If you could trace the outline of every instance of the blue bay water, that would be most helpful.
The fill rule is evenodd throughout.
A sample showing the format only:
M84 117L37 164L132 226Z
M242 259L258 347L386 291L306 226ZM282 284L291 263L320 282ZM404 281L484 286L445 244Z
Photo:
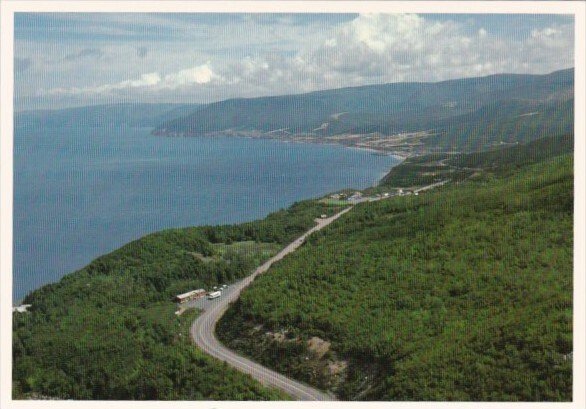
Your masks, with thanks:
M300 200L316 197L344 188L364 188L375 184L398 160L389 156L374 155L370 152L331 145L288 143L272 140L221 137L165 138L150 135L150 129L70 128L16 128L14 144L14 218L13 299L18 300L32 290L83 267L93 259L145 234L171 227L235 223L257 219Z

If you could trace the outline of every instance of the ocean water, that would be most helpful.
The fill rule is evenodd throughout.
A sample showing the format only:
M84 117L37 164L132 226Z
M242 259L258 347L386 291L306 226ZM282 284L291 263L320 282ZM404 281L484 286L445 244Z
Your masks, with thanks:
M375 184L398 160L390 156L374 155L370 152L333 145L289 143L272 140L221 137L165 138L150 135L150 129L138 128L113 129L109 128L34 128L16 127L14 142L14 188L13 299L18 300L32 290L83 267L93 259L145 234L166 228L198 225L235 223L257 219L300 200L316 197L344 188L364 188Z

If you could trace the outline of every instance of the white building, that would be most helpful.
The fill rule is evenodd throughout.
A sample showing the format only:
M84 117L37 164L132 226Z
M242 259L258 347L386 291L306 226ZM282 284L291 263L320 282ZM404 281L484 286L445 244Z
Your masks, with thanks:
M198 289L182 294L176 296L176 301L180 303L184 303L191 300L199 298L205 296L206 292L204 289Z
M19 306L17 306L12 308L12 312L24 313L29 311L26 310L32 306L33 305L27 304L23 304Z

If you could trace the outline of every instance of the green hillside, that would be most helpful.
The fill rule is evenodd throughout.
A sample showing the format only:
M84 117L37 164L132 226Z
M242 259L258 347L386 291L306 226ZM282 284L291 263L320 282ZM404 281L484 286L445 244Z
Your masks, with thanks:
M443 120L429 125L438 132L439 136L431 137L424 141L428 147L442 151L451 151L470 152L493 149L507 143L526 143L533 140L573 132L573 110L574 100L572 98L563 100L540 102L529 101L518 99L496 101L486 105L470 113Z
M443 180L460 181L485 171L489 171L501 175L510 174L527 165L537 163L551 157L573 152L574 142L573 133L541 138L528 143L514 144L506 144L502 147L486 151L463 154L451 154L439 153L409 158L391 169L389 173L380 181L379 186L386 187L401 187L422 186Z
M573 159L569 153L521 167L514 172L483 172L477 177L416 196L401 197L358 205L340 220L310 238L304 246L255 280L219 323L218 334L225 344L271 367L322 388L334 391L343 400L570 401L572 397L572 323Z
M189 328L195 317L193 310L178 317L173 299L175 295L197 288L207 288L246 276L257 266L314 224L314 219L322 214L333 214L338 208L308 201L270 215L264 220L231 226L205 227L168 230L146 236L94 261L81 270L66 276L60 282L42 287L26 297L23 303L32 304L29 314L13 314L13 395L15 399L40 398L127 400L250 400L287 399L284 395L263 387L251 378L209 357L194 347L189 338Z

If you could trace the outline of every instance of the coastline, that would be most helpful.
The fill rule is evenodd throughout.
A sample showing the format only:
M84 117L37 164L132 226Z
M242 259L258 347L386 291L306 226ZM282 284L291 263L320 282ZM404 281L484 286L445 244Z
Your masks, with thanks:
M193 132L175 132L155 129L150 133L155 136L166 137L211 137L237 137L251 139L260 139L275 140L287 143L301 143L331 145L336 145L354 149L366 151L386 156L390 156L396 159L403 161L414 156L419 156L427 153L426 151L414 152L411 150L417 145L411 145L407 144L401 145L404 149L391 149L375 144L370 145L363 139L370 139L374 138L378 141L395 138L395 135L368 134L348 134L329 136L319 136L312 134L280 134L273 131L266 132L254 131L240 131L228 130L203 133ZM415 133L419 137L428 135L427 131Z
M376 175L376 181L368 186L357 189L351 186L344 186L342 189L353 189L360 190L369 189L378 185L384 178L392 168L401 164L405 157L391 152L348 145L331 141L319 141L301 140L297 138L283 138L266 136L260 137L239 135L231 137L237 138L250 139L260 139L273 140L285 143L294 143L307 144L312 143L343 147L374 154L378 154L396 159L398 162L385 169L382 173ZM71 270L62 275L55 280L44 283L29 290L20 297L12 299L12 306L15 307L22 305L30 294L48 285L58 283L62 278L74 273L81 269L95 259L109 253L109 250L94 257L81 267ZM341 189L326 192L321 196L309 196L298 199L302 201L311 200L318 200L322 197L325 197ZM147 235L160 232L161 228L141 235L114 248L113 251L127 244L131 241L137 240ZM208 224L204 223L200 224L180 225L168 227L164 229L191 227L200 227ZM223 134L216 135L192 135L199 137L205 137L228 136ZM155 135L152 127L143 127L150 135ZM238 225L247 221L227 223L233 225ZM212 223L212 227L223 225L222 223ZM252 218L250 221L255 221L262 220L263 218ZM278 210L274 209L269 212L269 214ZM178 138L180 135L172 135ZM191 136L181 135L185 137L193 137Z

